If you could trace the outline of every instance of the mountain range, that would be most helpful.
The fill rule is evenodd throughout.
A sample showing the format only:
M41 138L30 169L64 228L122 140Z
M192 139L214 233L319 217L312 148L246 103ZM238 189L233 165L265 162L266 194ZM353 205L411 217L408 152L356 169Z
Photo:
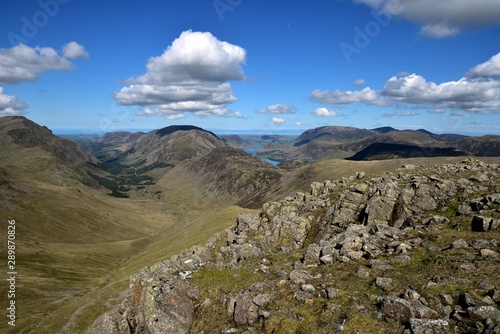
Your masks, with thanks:
M412 157L455 156L498 156L500 147L500 137L491 135L479 137L470 137L452 134L434 134L425 130L399 130L389 127L383 127L370 130L351 127L331 126L326 126L305 131L291 145L271 146L261 149L260 153L264 156L280 161L294 161L299 160L307 163L321 160L350 158L352 160L379 160Z
M263 205L309 189L310 184L328 179L341 180L362 169L367 177L379 177L380 173L397 169L406 164L455 163L471 156L482 156L488 162L498 161L500 140L498 136L468 137L457 135L438 135L422 130L415 131L381 128L369 130L345 127L325 127L308 130L297 138L276 135L224 136L193 126L172 126L149 132L114 132L99 136L77 136L70 140L56 136L47 128L39 125L22 116L0 117L0 209L2 221L16 219L19 246L17 250L18 270L20 274L18 324L23 333L83 333L97 317L115 306L121 294L128 288L130 276L139 272L143 267L152 265L195 245L202 245L215 234L231 226L239 213L258 214ZM276 168L260 158L269 157L282 161L281 168ZM243 151L249 147L258 148L257 156ZM308 206L320 209L325 207L308 201ZM0 294L7 295L6 285L1 285ZM1 256L8 256L3 246ZM2 322L0 330L8 330Z

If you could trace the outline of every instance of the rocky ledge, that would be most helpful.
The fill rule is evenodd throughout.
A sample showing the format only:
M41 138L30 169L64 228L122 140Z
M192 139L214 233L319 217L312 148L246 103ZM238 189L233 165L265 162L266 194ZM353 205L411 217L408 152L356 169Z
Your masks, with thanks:
M214 236L203 246L194 246L167 260L146 268L131 278L129 295L118 307L99 318L88 333L367 333L500 333L500 229L500 167L496 164L487 164L471 158L460 163L435 166L407 166L378 178L366 180L363 171L345 179L312 184L309 191L278 201L264 204L259 215L240 214L234 227Z

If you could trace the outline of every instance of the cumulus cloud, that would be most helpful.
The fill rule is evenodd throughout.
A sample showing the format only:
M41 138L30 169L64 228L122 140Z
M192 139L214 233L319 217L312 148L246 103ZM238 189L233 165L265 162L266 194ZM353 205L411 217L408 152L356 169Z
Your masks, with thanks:
M63 46L62 51L63 57L72 59L83 58L87 58L87 60L90 56L83 46L78 43L73 41L73 42L68 43Z
M426 105L441 109L454 109L477 113L492 113L497 112L500 108L500 82L493 80L471 80L463 78L457 81L451 81L438 84L426 81L424 77L414 74L403 77L393 77L388 80L381 91L381 95L389 97L394 101L418 105Z
M274 117L273 116L272 121L273 123L278 124L282 124L286 123L286 120L282 118Z
M365 79L358 79L354 81L353 84L353 85L358 86L362 86L366 84L366 83Z
M74 69L74 64L68 60L64 51L62 57L55 49L48 47L30 47L23 44L10 48L4 48L0 49L0 84L14 84L26 81L32 82L37 80L44 71L69 71ZM80 52L85 52L82 46ZM66 45L74 43L78 45L75 41Z
M242 66L246 58L246 51L240 47L219 40L208 32L194 32L190 30L182 33L160 56L149 59L147 65L147 73L141 76L127 80L128 85L114 94L115 101L123 105L135 105L147 107L138 114L141 115L155 115L167 117L180 117L179 115L187 112L200 116L223 116L228 114L227 106L237 100L232 91L229 81L245 79Z
M320 117L336 117L340 116L340 114L332 110L328 110L327 108L318 108L313 111L313 113L314 115Z
M487 61L472 68L467 74L468 77L500 77L500 53L498 53L492 57Z
M327 105L344 105L354 103L361 103L374 105L381 106L386 106L387 104L380 95L380 93L374 90L369 87L367 87L360 91L347 91L343 92L339 90L335 90L331 92L327 90L322 90L318 89L313 91L310 96L311 100Z
M262 109L257 111L258 113L269 114L292 114L296 112L297 108L294 106L283 104L275 104Z
M474 29L494 25L498 25L500 21L500 2L496 0L429 0L355 0L353 2L362 3L378 10L383 10L393 16L403 18L421 25L421 33L429 37L438 38L454 35L465 29Z
M344 105L354 103L360 103L379 106L410 106L414 108L422 108L431 113L439 114L448 111L457 111L482 114L492 114L500 111L500 80L493 79L500 74L500 54L497 54L487 61L472 68L465 76L458 80L439 83L430 82L420 75L414 74L402 73L387 80L381 89L375 90L368 87L358 91L342 91L336 90L332 92L318 89L313 91L310 96L311 100L327 105ZM400 115L386 114L390 116L406 116Z
M0 87L0 116L8 116L19 115L24 114L28 106L24 102L20 101L17 97L9 95L3 94L3 87Z

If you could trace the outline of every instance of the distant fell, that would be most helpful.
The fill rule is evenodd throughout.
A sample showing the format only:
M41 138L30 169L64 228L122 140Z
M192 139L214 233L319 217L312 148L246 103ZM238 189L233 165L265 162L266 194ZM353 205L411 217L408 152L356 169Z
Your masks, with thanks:
M217 147L224 147L228 145L225 142L213 133L195 126L184 125L182 126L171 126L150 132L140 137L130 147L130 148L119 157L120 161L131 166L151 166L157 163L166 164L175 164L179 162L204 156Z
M335 126L325 126L317 128L308 130L301 134L294 142L294 146L299 147L317 139L328 140L342 143L352 141L363 139L375 135L372 131L353 127Z
M396 129L388 126L385 127L381 127L370 130L372 131L381 134L390 133L388 132L400 131Z
M436 157L459 156L466 156L467 153L451 148L429 147L421 147L413 145L386 143L374 143L360 151L353 156L345 159L349 160L362 161L397 159L405 158L428 157Z
M210 134L215 137L218 137L212 132L208 131L196 126L188 125L175 125L171 126L165 127L164 128L154 131L157 135L161 137L166 136L178 131L187 131L196 130L206 132Z

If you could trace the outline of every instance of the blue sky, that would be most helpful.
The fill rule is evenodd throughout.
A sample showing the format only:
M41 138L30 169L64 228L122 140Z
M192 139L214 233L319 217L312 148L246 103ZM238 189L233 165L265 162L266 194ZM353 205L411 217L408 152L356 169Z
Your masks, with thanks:
M500 134L500 2L493 0L325 0L308 1L214 0L155 1L151 0L90 1L83 0L0 1L0 115L21 114L52 129L73 129L92 130L99 133L123 129L155 129L174 124L191 124L217 131L232 130L268 133L287 131L301 132L306 129L326 125L338 125L368 128L391 126L400 129L424 128L437 133Z

